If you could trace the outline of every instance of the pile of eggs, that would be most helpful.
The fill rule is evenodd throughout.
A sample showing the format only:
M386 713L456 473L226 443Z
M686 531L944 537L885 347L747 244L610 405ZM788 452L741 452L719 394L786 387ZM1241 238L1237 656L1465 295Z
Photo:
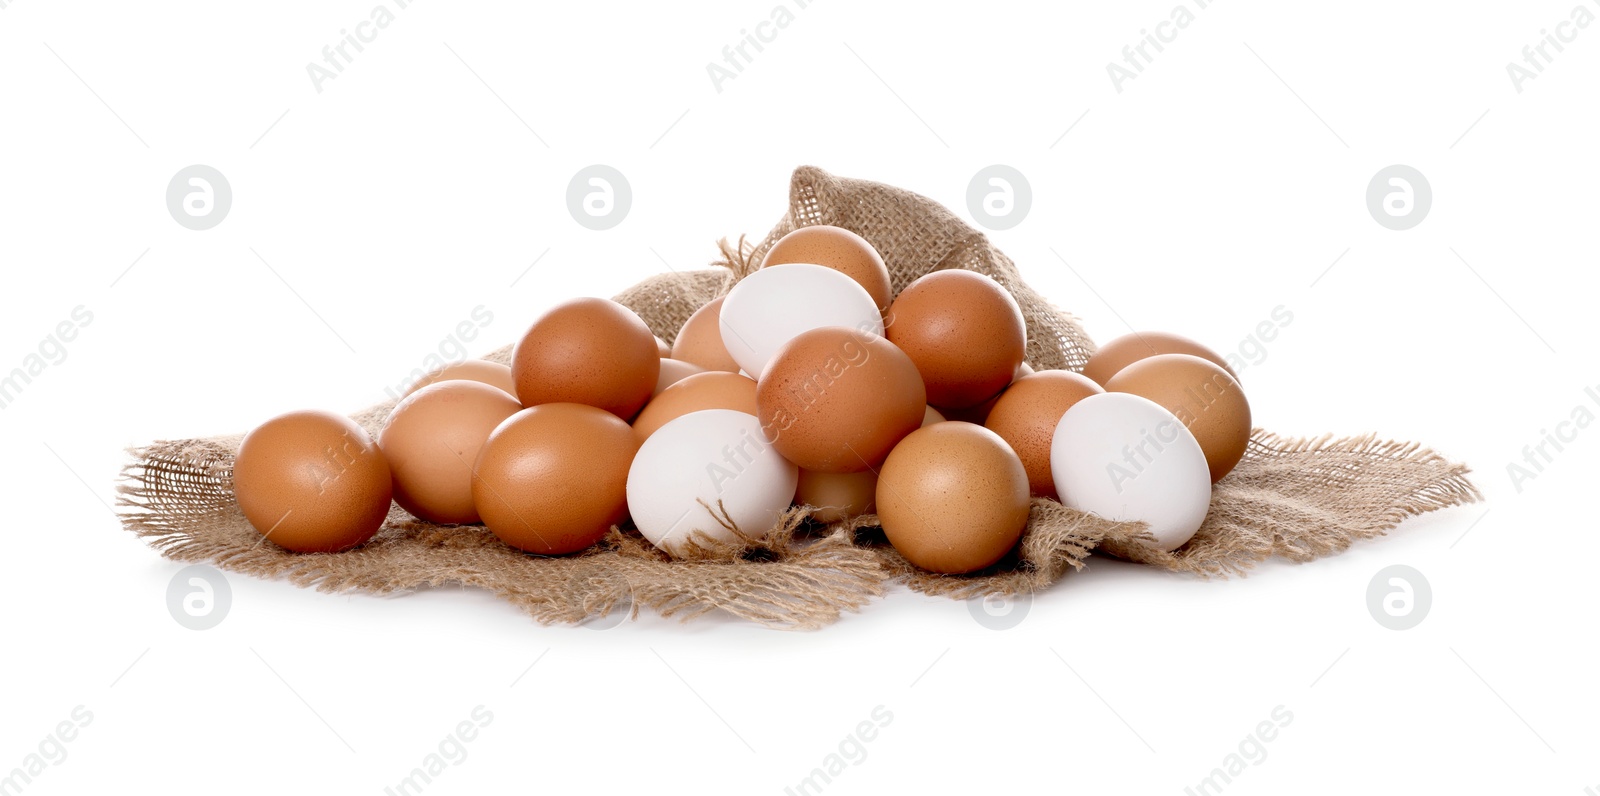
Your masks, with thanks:
M894 295L885 262L866 240L840 227L799 228L772 245L760 268L692 315L669 347L631 310L611 300L584 297L559 304L537 319L515 347L510 365L468 360L434 373L398 402L374 439L352 420L327 412L295 412L272 419L243 438L233 467L234 488L242 513L264 537L293 552L339 552L375 535L394 502L416 518L444 525L481 524L511 547L539 555L568 555L596 545L613 526L630 524L659 549L681 555L695 530L722 541L761 537L793 505L811 506L813 519L831 523L875 512L887 541L914 565L937 573L967 573L995 564L1018 545L1034 498L1048 498L1107 519L1145 521L1160 547L1173 551L1193 537L1208 511L1211 488L1245 453L1251 429L1250 408L1229 365L1211 350L1174 334L1140 333L1118 338L1097 351L1082 371L1035 370L1023 361L1028 333L1013 295L989 276L961 269L930 272Z

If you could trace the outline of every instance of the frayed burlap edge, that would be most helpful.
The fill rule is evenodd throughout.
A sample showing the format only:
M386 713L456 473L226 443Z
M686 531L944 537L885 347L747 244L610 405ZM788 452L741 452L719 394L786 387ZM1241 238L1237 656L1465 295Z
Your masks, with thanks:
M839 536L802 540L797 536L807 511L793 508L766 537L725 544L700 535L679 560L672 560L633 531L614 528L596 547L566 558L529 555L507 547L482 526L440 526L414 519L396 506L375 538L351 551L327 554L296 554L264 541L237 509L230 489L232 452L208 440L200 443L161 443L129 450L135 461L124 468L118 500L124 525L170 560L209 564L239 574L278 579L326 592L403 593L422 587L461 585L486 589L520 608L542 623L577 623L624 609L633 617L642 606L668 617L692 618L717 609L766 626L785 629L816 629L837 620L843 611L855 611L883 593L888 575L875 552Z

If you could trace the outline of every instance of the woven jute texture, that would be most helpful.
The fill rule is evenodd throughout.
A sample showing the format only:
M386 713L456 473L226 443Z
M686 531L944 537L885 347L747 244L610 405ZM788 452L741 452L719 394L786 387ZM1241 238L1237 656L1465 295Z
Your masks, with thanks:
M423 587L457 584L490 590L544 623L576 623L622 610L635 615L642 607L684 619L720 610L770 627L816 629L866 605L895 581L926 593L969 599L995 594L1014 596L1045 589L1097 550L1154 567L1206 577L1235 576L1274 556L1301 562L1337 553L1359 540L1381 536L1410 516L1482 499L1465 467L1417 445L1360 436L1288 440L1257 428L1241 463L1215 487L1208 517L1192 541L1171 554L1153 548L1142 524L1110 522L1044 499L1035 499L1023 539L1012 554L985 572L946 577L916 570L885 543L872 515L828 526L810 521L806 507L789 509L775 529L742 529L737 543L704 541L672 560L630 528L614 528L595 548L567 557L538 557L510 549L481 526L441 526L417 520L395 506L378 536L357 549L337 554L296 554L263 541L236 506L232 490L232 461L242 435L163 441L133 449L119 486L122 523L171 560L209 563L222 569L332 592L399 593ZM988 274L1010 291L1023 311L1028 331L1027 360L1038 369L1080 369L1095 347L1076 319L1035 293L1022 279L1013 262L948 209L920 195L879 183L836 177L811 166L793 173L788 211L765 239L721 244L722 256L709 269L651 277L616 296L669 342L696 308L726 292L759 264L770 244L798 226L829 224L856 231L882 253L897 292L922 274L955 267ZM393 402L352 415L363 427L376 434ZM485 357L507 363L508 346Z

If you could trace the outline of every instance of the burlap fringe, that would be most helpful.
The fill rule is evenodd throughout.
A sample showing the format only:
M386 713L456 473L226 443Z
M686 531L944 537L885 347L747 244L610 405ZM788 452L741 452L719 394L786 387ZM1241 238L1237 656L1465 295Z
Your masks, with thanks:
M752 622L780 629L815 629L836 621L843 611L855 611L884 593L888 575L873 552L837 536L802 542L797 537L809 511L792 508L769 536L728 544L700 535L681 559L674 561L632 531L615 528L596 547L572 557L546 557L523 554L506 546L481 526L440 526L416 520L395 506L379 534L358 549L336 554L294 554L265 542L232 504L230 455L185 455L168 442L129 450L134 460L123 469L118 498L123 525L174 561L210 564L237 574L288 580L295 585L332 593L396 594L424 587L460 585L486 589L524 610L540 623L578 623L624 609L633 617L641 607L686 619L719 609Z

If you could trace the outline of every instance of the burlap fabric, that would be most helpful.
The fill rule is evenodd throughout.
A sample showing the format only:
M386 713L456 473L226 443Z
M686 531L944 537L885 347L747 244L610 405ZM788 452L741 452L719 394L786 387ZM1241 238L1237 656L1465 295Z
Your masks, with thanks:
M1025 535L1014 553L986 572L945 577L917 570L886 545L872 515L827 527L808 521L806 508L791 509L777 529L750 529L740 544L699 544L680 560L671 560L630 529L614 528L599 545L573 557L549 558L520 554L479 526L439 526L412 518L396 506L375 539L355 550L334 554L295 554L263 541L238 509L232 494L232 462L241 436L163 441L133 450L119 486L122 523L172 560L209 563L222 569L337 592L393 593L450 583L488 589L545 623L574 623L620 610L648 609L685 618L719 610L775 628L816 629L884 594L887 583L900 582L917 591L963 598L1040 591L1083 562L1096 549L1162 569L1209 577L1239 574L1274 555L1300 563L1342 551L1355 541L1382 535L1409 516L1482 499L1467 477L1469 470L1415 444L1380 441L1371 436L1286 440L1257 428L1243 461L1214 488L1210 513L1194 540L1171 554L1151 548L1141 524L1108 522L1044 499L1035 499ZM616 296L669 342L696 308L725 292L758 264L770 244L797 226L832 223L862 235L882 253L896 291L930 271L960 267L993 276L1017 298L1028 326L1027 358L1037 369L1081 368L1095 346L1075 318L1029 289L1012 261L946 208L920 195L877 183L836 177L804 166L793 174L788 212L760 243L722 244L723 257L709 269L651 277ZM374 434L393 404L385 402L353 417ZM509 346L486 357L508 362Z

